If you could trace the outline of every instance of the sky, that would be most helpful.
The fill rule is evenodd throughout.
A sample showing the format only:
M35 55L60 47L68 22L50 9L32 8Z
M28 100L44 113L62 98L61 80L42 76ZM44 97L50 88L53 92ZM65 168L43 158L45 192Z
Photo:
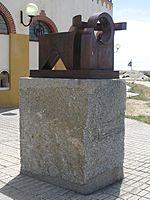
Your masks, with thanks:
M128 66L128 64L132 59L132 66L133 70L149 70L150 72L150 0L113 0L113 18L114 22L127 22L127 30L123 31L116 31L115 33L115 46L117 45L116 44L120 44L120 48L118 52L116 54L115 52L114 60L115 58L114 64L115 70L128 70L132 69Z

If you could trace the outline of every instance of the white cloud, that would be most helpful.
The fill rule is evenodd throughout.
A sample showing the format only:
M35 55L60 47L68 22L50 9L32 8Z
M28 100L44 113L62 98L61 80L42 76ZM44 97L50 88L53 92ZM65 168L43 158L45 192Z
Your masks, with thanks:
M115 36L115 43L119 43L121 46L120 50L116 53L115 54L115 69L126 69L128 68L127 64L132 58L133 62L133 69L140 70L150 70L150 22L136 21L128 21L127 24L127 30L125 31L116 31Z
M145 19L148 13L149 14L147 11L147 10L140 9L130 8L124 8L126 9L119 10L114 14L116 14L115 18L119 19L122 18L135 19L140 18L140 19L144 17Z

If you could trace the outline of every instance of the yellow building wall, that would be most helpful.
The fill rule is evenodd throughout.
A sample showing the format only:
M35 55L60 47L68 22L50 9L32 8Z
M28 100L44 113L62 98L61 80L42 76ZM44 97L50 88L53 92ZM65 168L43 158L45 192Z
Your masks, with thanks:
M9 90L5 91L4 90L0 90L0 107L18 107L19 105L19 78L22 77L29 76L29 37L28 35L16 34L10 34L9 49L9 61L10 65L9 72L10 81Z
M66 70L66 69L62 60L60 58L54 67L53 70Z

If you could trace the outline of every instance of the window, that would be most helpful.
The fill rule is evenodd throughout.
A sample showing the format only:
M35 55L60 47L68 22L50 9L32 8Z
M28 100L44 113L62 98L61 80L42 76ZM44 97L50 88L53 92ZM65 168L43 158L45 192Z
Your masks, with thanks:
M4 88L9 87L9 73L6 71L2 71L0 74L0 88Z
M34 22L30 25L29 32L30 41L37 41L39 40L39 36L46 34L48 34L52 32L52 31L47 25L47 24L41 21L36 21Z
M0 13L0 33L3 34L8 34L8 29L5 21L2 15Z

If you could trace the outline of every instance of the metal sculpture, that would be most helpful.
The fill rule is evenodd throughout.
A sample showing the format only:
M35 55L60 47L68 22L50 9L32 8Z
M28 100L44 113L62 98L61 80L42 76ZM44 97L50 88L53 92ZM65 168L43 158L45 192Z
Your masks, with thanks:
M81 19L81 15L76 16L73 18L73 22L69 32L55 33L44 35L40 37L39 46L39 70L31 70L29 74L33 77L49 77L72 78L119 78L119 72L114 72L114 30L126 30L126 23L118 23L114 24L111 16L106 13L99 14L94 15L89 18L88 22L83 22ZM52 69L60 58L61 58L67 70L63 71L52 70Z

